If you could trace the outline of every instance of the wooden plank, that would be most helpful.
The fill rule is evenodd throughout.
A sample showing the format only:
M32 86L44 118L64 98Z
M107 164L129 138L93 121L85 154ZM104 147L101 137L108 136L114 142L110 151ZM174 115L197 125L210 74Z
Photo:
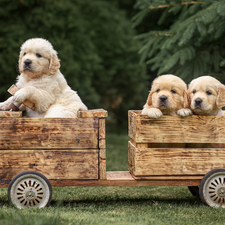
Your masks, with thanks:
M99 179L106 179L106 149L100 149L99 152Z
M40 149L47 148L45 149L58 148L80 148L98 148L98 118L88 118L84 119L80 118L18 118L0 118L0 124L1 128L0 133L0 149Z
M8 118L6 117L14 118L18 118L22 117L22 111L15 111L17 112L11 111L0 111L0 118Z
M187 179L185 180L136 180L132 177L128 171L114 171L112 172L107 172L107 179L105 180L78 180L72 179L74 180L56 179L51 179L49 180L52 186L105 186L199 186L201 181L200 179L198 180ZM0 187L8 187L10 180L0 180Z
M128 167L129 171L133 174L135 173L135 162L136 158L135 156L136 152L136 148L133 144L129 144L128 142Z
M9 93L14 96L14 94L20 89L15 85L13 84L8 90ZM24 99L26 100L22 103L31 109L34 110L35 108L35 104L30 101L26 99Z
M73 150L69 149L65 150L53 150L9 150L11 151L4 150L0 150L0 180L11 180L15 176L20 173L26 171L36 171L41 173L49 179L98 179L98 150Z
M106 110L102 109L95 109L91 110L83 111L78 111L77 116L80 118L106 118L108 116L108 112Z
M221 148L216 149L210 148L173 148L172 149L166 148L136 148L135 160L135 169L132 171L135 177L140 176L163 176L167 175L174 176L183 175L187 176L191 175L198 176L202 176L213 169L220 168L225 168L225 149ZM130 148L135 148L129 141Z
M105 124L105 119L99 119L99 148L104 148L105 150L106 146L106 144L105 137L106 139Z
M225 143L225 116L200 116L194 115L189 117L169 116L165 115L158 119L151 119L147 116L140 115L141 111L132 111L134 112L129 112L129 116L132 116L129 119L129 136L137 143L213 143Z

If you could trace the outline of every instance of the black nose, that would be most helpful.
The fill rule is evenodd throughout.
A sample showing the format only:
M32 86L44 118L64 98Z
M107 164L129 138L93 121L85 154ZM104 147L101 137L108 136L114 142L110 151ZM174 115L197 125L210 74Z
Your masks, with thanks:
M202 99L200 98L199 98L195 99L195 101L196 105L200 105L202 103Z
M25 65L28 66L32 63L32 61L28 59L27 58L24 62Z
M159 97L159 98L161 102L165 102L168 98L167 96L163 95Z

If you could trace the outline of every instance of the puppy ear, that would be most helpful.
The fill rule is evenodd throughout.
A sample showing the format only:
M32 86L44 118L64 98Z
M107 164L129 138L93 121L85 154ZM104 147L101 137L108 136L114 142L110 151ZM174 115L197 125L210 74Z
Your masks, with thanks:
M152 96L153 92L151 90L150 92L147 99L147 105L150 106L152 105Z
M218 108L223 108L221 107L225 106L225 86L223 85L221 85L218 90L218 95L216 100L216 104Z
M189 108L190 104L190 99L188 94L187 91L184 91L183 96L184 99L183 108Z
M22 56L22 54L23 56L22 51L20 51L19 60L19 69L20 73L22 73L21 66Z
M56 54L57 53L53 53L51 56L50 61L49 70L49 74L51 75L55 74L60 67L60 63L58 58Z

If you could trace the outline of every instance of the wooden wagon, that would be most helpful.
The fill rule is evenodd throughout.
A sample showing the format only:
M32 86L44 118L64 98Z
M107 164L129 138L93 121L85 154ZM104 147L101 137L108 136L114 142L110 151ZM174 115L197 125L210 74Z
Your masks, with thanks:
M201 199L205 204L216 207L225 205L225 156L223 145L225 141L224 131L225 127L225 117L216 116L194 116L183 118L176 116L165 116L156 120L140 115L140 111L129 111L129 134L130 138L128 150L128 163L129 171L122 171L106 172L105 119L107 115L107 111L101 109L97 110L80 111L77 118L72 119L64 118L20 118L22 112L0 112L0 122L1 126L0 137L0 187L8 187L8 200L19 208L30 206L43 207L50 203L52 192L52 186L189 186L190 190L199 191ZM187 143L191 144L214 143L218 147L186 147Z

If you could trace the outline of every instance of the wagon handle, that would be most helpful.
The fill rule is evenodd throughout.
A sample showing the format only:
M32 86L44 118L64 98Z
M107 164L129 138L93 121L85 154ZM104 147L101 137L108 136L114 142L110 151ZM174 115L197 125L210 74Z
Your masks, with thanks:
M23 104L30 108L30 109L34 110L35 108L35 104L30 101L26 99L26 100L21 103L15 102L11 103L9 107L11 108L10 111L19 111L19 108L21 104ZM20 89L15 85L13 84L8 90L9 93L14 96L14 94Z

